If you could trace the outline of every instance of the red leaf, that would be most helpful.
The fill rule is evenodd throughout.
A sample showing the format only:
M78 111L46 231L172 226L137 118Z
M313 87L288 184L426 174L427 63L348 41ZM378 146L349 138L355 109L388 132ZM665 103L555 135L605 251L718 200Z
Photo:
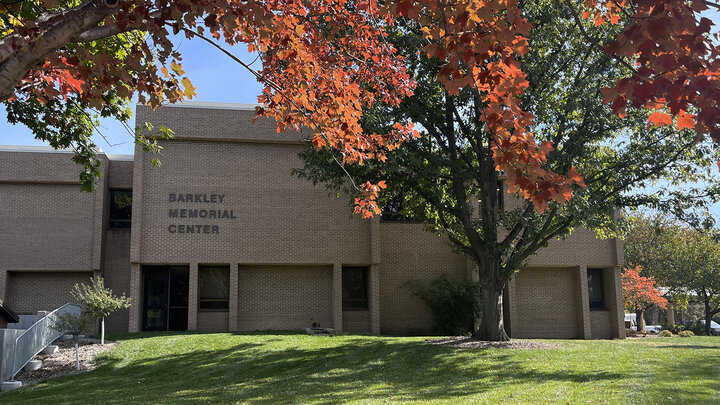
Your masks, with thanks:
M672 117L668 114L659 111L655 111L648 119L648 122L653 125L659 127L666 125L672 125Z

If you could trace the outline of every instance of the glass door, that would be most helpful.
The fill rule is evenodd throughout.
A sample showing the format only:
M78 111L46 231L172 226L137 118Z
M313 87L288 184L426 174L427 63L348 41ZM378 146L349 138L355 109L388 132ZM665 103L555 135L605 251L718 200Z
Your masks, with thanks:
M167 268L144 268L144 283L143 329L144 331L164 331L168 330L168 294L169 280Z

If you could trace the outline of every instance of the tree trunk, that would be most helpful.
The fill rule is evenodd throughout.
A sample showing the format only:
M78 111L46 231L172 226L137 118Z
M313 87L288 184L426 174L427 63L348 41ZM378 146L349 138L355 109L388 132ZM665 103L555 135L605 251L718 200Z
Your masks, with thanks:
M671 305L668 305L666 309L667 313L667 323L670 327L674 326L675 322L674 311Z
M636 313L636 329L638 333L641 333L645 331L646 327L646 325L644 317L645 310L643 307L642 309L638 309Z
M711 336L712 334L711 325L713 314L711 310L709 300L705 300L704 304L705 308L705 335L707 336Z
M482 311L482 317L480 327L473 335L474 339L489 341L509 341L510 339L504 330L503 309L503 288L498 288L490 283L486 283L482 288L482 300L483 304Z
M104 317L102 317L101 320L101 345L105 345L104 344L105 328Z

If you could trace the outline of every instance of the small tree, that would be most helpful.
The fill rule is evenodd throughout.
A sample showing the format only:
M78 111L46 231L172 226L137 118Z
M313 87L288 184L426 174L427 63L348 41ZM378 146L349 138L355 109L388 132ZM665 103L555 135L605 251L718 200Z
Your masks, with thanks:
M654 287L655 281L650 278L640 276L641 266L634 268L626 268L622 275L622 284L625 307L635 312L636 314L637 332L645 331L644 311L653 305L655 305L660 308L666 308L668 301L662 295L658 289Z
M69 334L73 336L75 348L76 360L76 369L80 371L79 350L79 336L92 327L94 319L92 316L87 313L83 313L79 315L71 313L67 313L56 316L57 318L51 327L56 330L64 334Z
M119 309L128 308L130 305L130 298L123 295L119 297L114 295L111 289L105 287L103 277L96 277L91 279L91 285L87 285L83 283L76 284L71 292L72 296L82 304L91 315L101 321L101 344L104 345L104 340L105 330L104 319L111 313Z

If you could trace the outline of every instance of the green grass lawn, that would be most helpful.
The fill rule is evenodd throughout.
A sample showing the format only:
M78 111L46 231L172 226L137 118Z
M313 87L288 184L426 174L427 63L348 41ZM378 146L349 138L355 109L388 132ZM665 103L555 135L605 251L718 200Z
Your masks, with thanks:
M369 337L365 336L312 337L300 334L225 334L141 334L116 336L120 343L118 347L99 356L97 370L79 375L58 378L0 395L1 404L211 403L287 403L386 402L510 404L524 403L581 404L591 403L630 404L720 404L720 337L673 338L615 341L592 341L552 340L561 348L536 350L491 349L456 349L424 343L422 338Z

